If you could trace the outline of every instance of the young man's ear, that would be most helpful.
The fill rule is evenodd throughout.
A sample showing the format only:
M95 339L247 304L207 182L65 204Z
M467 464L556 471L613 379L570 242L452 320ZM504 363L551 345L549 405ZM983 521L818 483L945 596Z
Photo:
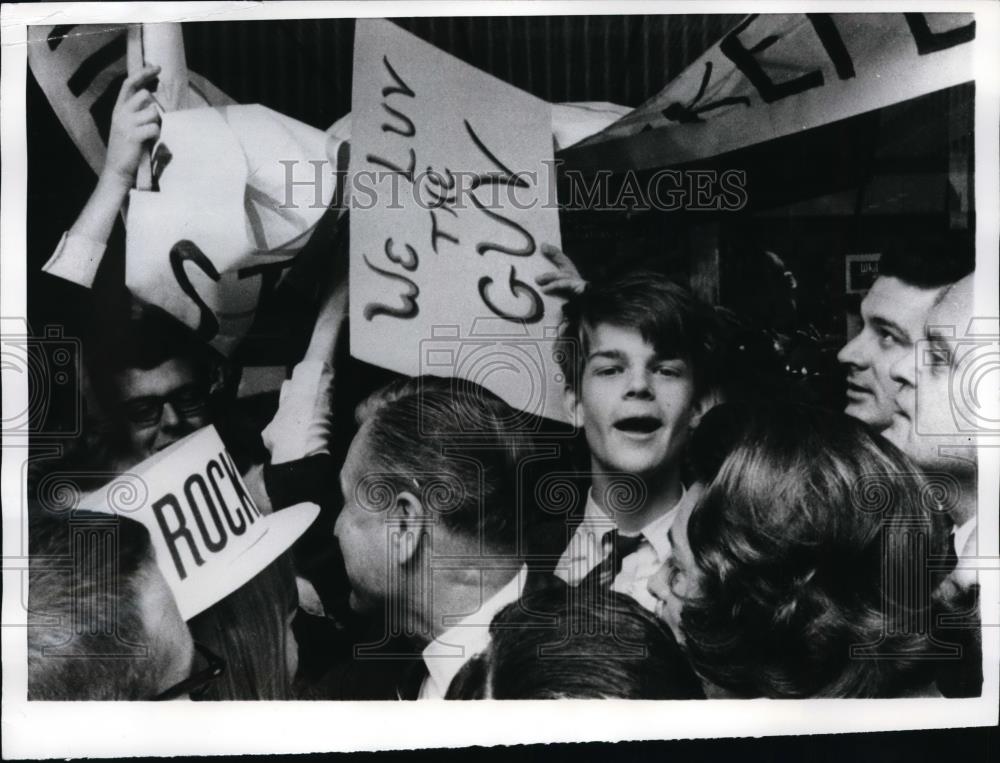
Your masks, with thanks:
M705 414L723 401L722 395L718 389L711 389L700 396L697 400L694 406L689 426L693 429L697 428Z
M564 390L562 399L564 411L569 422L576 428L582 428L584 424L582 409L578 404L579 400L576 390L572 384L567 384Z
M397 494L392 513L392 519L400 531L389 534L394 547L394 557L400 565L407 564L415 555L420 544L425 536L424 530L428 523L428 519L426 509L418 497L410 491L403 491Z

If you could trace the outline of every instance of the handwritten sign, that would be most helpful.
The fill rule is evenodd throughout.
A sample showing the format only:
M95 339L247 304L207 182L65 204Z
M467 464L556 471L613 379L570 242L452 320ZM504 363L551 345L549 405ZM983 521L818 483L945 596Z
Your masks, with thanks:
M844 14L751 14L650 100L610 126L560 155L573 168L650 169L708 157L870 111L971 80L976 25L972 13L866 13Z
M214 427L209 426L159 452L101 490L80 499L79 508L125 515L142 523L149 530L158 565L176 599L182 618L189 619L242 586L289 548L317 517L320 509L315 504L300 504L266 516L257 508Z
M355 36L351 164L351 352L359 359L403 373L464 377L481 384L521 410L561 419L561 379L550 352L560 316L560 302L540 293L533 278L553 267L539 252L542 242L560 245L552 166L552 106L472 68L383 20L359 20Z

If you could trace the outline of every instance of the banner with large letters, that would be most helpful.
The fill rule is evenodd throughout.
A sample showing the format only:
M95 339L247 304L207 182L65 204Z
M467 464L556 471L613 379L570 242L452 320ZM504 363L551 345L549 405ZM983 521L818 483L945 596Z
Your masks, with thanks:
M972 80L975 21L970 13L846 13L750 15L655 96L608 127L559 155L573 169L638 170L682 164L806 130Z

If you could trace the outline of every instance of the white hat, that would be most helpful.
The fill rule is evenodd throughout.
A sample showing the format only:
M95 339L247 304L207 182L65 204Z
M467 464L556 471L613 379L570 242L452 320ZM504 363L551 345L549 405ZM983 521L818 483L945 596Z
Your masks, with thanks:
M290 547L319 515L319 506L306 502L265 515L257 508L214 427L208 426L167 447L98 491L81 498L78 508L127 516L143 524L150 533L158 565L174 595L182 617L187 620L216 603L253 578Z

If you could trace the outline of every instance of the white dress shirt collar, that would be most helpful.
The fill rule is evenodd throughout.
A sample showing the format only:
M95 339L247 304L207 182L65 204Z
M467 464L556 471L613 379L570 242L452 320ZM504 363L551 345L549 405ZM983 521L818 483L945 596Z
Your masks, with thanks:
M421 687L419 699L443 698L452 680L469 659L485 649L490 644L489 627L492 619L502 608L518 599L522 594L527 574L527 566L522 566L507 584L481 605L477 611L469 615L437 637L423 651L421 655L429 673Z

